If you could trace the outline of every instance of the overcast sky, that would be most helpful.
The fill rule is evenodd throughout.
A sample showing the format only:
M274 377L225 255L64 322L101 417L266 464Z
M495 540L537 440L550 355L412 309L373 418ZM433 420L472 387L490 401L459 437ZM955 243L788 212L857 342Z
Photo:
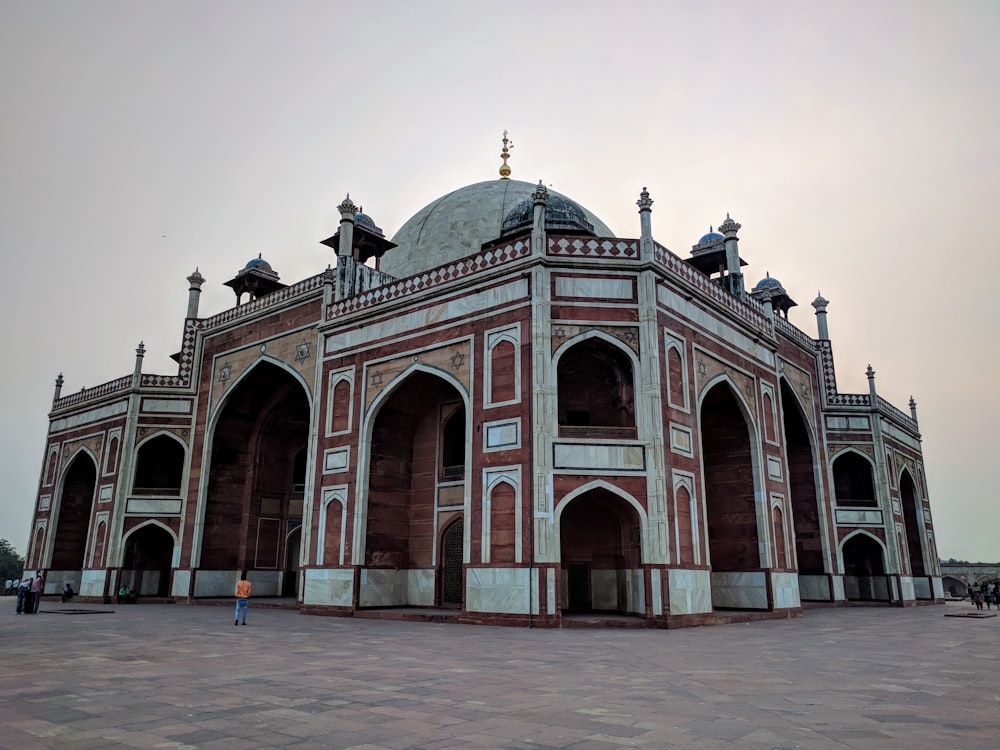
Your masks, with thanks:
M728 212L743 225L740 244L749 284L771 272L798 302L790 321L812 335L817 331L810 302L819 290L830 300L829 322L841 392L867 392L866 365L876 368L878 393L905 411L911 393L917 402L940 557L1000 561L1000 504L991 470L997 458L997 302L998 239L991 217L1000 202L1000 3L982 2L511 2L14 2L0 0L0 246L8 288L3 295L0 533L24 553L39 479L54 378L64 372L64 395L131 373L138 341L147 345L144 372L174 374L187 298L186 276L197 267L207 277L200 312L208 316L235 303L224 282L260 252L290 284L334 263L333 251L317 243L337 229L336 205L348 191L390 236L418 209L451 189L497 176L500 133L511 131L513 178L544 182L594 211L620 236L639 236L635 199L643 185L652 193L654 238L681 255Z

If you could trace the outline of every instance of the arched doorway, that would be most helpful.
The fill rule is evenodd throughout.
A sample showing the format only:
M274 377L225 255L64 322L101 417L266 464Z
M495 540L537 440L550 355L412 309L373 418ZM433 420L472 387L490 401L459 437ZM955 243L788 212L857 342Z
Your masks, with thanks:
M299 576L301 545L301 523L288 534L286 541L285 572L282 588L282 596L289 597L297 597Z
M119 586L126 585L140 596L167 596L169 589L174 540L170 532L155 524L148 524L131 533L126 541Z
M81 571L85 566L87 542L96 486L97 466L89 453L82 451L75 456L64 475L50 563L49 567L54 571Z
M913 579L914 593L917 599L933 599L930 580L927 576L927 568L921 542L921 522L920 503L914 482L908 470L904 468L899 481L900 498L905 530L906 552L909 562L910 573ZM900 555L903 556L904 550L900 550Z
M558 358L557 373L559 433L561 437L604 437L634 439L636 435L633 368L631 359L621 348L599 337L595 336L573 345Z
M638 513L627 501L605 488L596 488L572 499L560 514L561 592L561 609L570 612L642 613L645 607L641 606L643 599L641 557L641 522Z
M457 388L445 378L424 370L417 370L404 377L380 403L371 422L366 522L364 541L364 564L370 573L362 578L359 602L364 607L409 606L456 606L464 602L464 592L445 587L462 584L461 565L469 556L463 547L465 495L469 428L465 402ZM448 576L441 573L446 555L449 561ZM443 528L455 519L459 521L456 528Z
M850 601L890 601L891 597L888 578L885 574L884 555L882 545L873 537L864 533L857 533L843 542L842 551L845 573L844 581L846 598Z
M441 550L439 568L439 587L440 605L444 607L460 608L464 600L464 578L463 567L464 525L463 520L459 518L447 526L441 538Z
M738 399L727 381L715 384L705 395L700 406L701 438L710 562L712 573L712 592L713 606L721 608L766 609L769 601L766 578L762 570L755 491L753 433Z
M253 572L254 596L280 596L286 571L288 530L302 524L304 482L306 471L304 459L310 420L310 404L303 385L287 371L270 362L259 362L230 392L214 426L199 570L225 571L228 576L205 576L202 585L196 575L196 596L232 596L230 580L244 570Z
M825 539L822 531L814 470L814 458L807 425L802 413L801 405L786 380L780 378L780 401L782 410L786 457L799 580L800 596L802 600L814 600L831 601L832 597L829 581L825 575L824 554Z

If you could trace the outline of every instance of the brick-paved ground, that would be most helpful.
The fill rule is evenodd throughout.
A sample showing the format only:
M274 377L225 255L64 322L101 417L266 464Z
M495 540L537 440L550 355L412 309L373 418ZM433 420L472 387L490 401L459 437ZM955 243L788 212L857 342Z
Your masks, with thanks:
M0 748L352 748L356 750L476 748L739 748L878 749L1000 748L1000 619L964 620L943 615L972 609L966 604L911 608L811 609L802 619L673 630L538 630L301 616L294 611L251 609L248 627L233 627L230 608L179 605L97 606L43 602L39 616L14 616L14 598L7 597L0 623ZM64 614L78 606L107 614Z

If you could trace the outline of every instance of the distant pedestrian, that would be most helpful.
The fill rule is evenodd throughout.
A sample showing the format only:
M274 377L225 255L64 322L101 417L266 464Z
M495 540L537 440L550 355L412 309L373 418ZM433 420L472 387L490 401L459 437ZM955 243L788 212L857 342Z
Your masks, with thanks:
M32 579L30 586L30 601L26 613L34 614L38 612L41 597L44 592L45 576L44 571L36 571L36 576Z
M241 576L241 580L237 582L235 591L236 601L236 605L234 621L234 625L246 625L246 620L249 600L251 592L251 584L244 572ZM242 612L242 623L240 622L241 616Z
M62 591L61 603L65 603L72 600L76 593L73 589L70 583L66 583L63 592Z
M984 602L984 595L980 589L976 588L973 592L972 596L972 600L978 610L982 610Z
M30 589L30 581L26 579L19 581L17 593L16 614L19 615L25 612L27 608L27 601L29 597Z

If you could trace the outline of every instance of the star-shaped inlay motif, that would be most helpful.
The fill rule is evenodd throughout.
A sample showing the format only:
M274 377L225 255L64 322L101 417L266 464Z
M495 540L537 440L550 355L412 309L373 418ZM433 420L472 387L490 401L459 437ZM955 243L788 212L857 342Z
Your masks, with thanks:
M465 361L465 357L464 353L460 352L455 352L451 359L452 366L457 370L463 366Z
M227 361L220 369L218 383L225 384L230 379L231 375L232 365Z
M704 361L698 359L697 364L697 370L700 376L705 376L707 373L707 367Z
M637 337L635 331L631 330L627 330L623 336L623 340L630 344L636 343Z
M381 371L377 371L372 374L370 384L374 387L380 387L383 383L383 377Z
M303 341L296 345L296 352L295 361L300 364L305 362L311 355L310 350L310 342L304 338Z
M565 330L561 327L559 327L554 330L554 335L557 339L561 339L565 337Z

